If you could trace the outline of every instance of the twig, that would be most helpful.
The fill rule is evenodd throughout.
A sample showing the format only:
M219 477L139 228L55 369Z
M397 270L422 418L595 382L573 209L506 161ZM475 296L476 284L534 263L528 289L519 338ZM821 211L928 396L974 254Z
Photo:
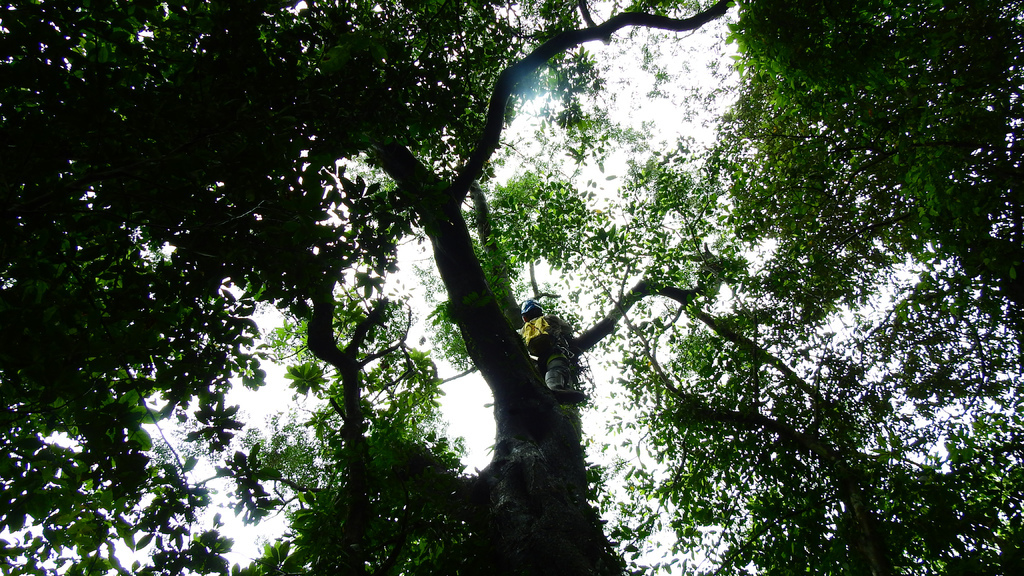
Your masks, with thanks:
M445 384L452 381L456 380L478 371L477 367L473 367L457 375L446 378L441 381L441 384Z

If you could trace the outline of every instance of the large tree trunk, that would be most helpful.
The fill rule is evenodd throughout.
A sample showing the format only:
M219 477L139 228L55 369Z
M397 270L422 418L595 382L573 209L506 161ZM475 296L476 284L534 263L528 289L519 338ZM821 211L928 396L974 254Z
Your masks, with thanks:
M454 200L433 215L425 225L431 239L437 265L448 292L452 314L458 323L470 354L494 394L494 411L497 428L493 461L478 478L487 495L493 551L499 564L512 572L566 576L581 574L622 574L622 564L606 537L597 514L587 501L587 481L578 418L574 409L561 407L546 387L520 338L504 315L488 284L473 248L468 228Z

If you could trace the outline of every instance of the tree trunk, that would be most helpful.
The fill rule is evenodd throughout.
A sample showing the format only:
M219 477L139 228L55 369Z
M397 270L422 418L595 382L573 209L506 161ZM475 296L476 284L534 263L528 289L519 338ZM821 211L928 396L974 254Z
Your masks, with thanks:
M425 227L432 242L435 259L449 296L452 316L456 319L471 356L494 394L494 411L497 428L493 460L478 479L487 495L493 551L498 565L514 573L571 575L622 574L623 566L606 537L597 513L587 501L588 488L578 417L574 409L559 406L530 359L522 340L507 320L489 286L475 253L465 220L460 213L459 204L454 199L426 219Z

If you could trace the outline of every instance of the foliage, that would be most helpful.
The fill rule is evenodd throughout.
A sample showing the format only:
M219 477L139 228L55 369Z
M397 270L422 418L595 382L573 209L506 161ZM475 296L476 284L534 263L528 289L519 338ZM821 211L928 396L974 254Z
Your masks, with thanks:
M205 489L190 477L190 462L171 458L148 466L153 422L165 427L173 414L201 422L189 440L224 448L238 425L224 397L236 375L253 387L262 385L252 316L259 301L304 315L307 295L330 265L376 271L364 284L393 266L394 243L413 219L383 189L338 172L336 159L357 156L373 138L415 143L417 151L439 163L470 145L491 80L522 42L490 4L460 6L426 3L416 9L321 3L299 10L275 2L89 2L11 2L2 14L3 128L3 209L0 311L5 449L3 527L16 537L4 545L4 557L15 572L35 573L47 566L101 572L114 560L106 542L146 534L161 571L222 569L212 559L224 548L215 537L191 540L196 506L209 502ZM329 213L342 215L342 222L327 225Z
M820 302L855 299L874 284L874 270L886 268L893 252L924 262L953 260L966 278L980 278L1014 305L1007 311L1018 319L1020 302L1016 269L1020 261L1019 194L1014 183L1020 159L1013 143L1019 135L1020 51L1021 35L1017 3L967 2L953 10L928 1L892 7L883 3L857 2L834 6L810 2L783 4L744 4L735 37L744 52L746 94L737 107L731 142L745 142L754 153L744 158L736 171L737 228L745 241L768 236L784 239L777 249L792 256L780 265L803 267L809 277L832 276L849 278L835 295L813 293ZM858 53L857 59L839 58L839 53ZM770 216L783 213L795 216L785 221Z
M0 176L0 394L4 401L0 556L6 573L445 573L620 574L629 570L722 573L1009 573L1020 561L1024 526L1021 433L1022 239L1019 175L1021 12L1013 2L739 2L731 26L740 86L715 148L705 152L683 137L659 151L646 127L617 125L605 99L604 53L583 46L630 27L688 31L725 12L727 3L639 2L629 7L543 0L512 5L483 2L86 2L15 0L0 15ZM508 304L525 291L561 293L544 301L578 326L577 346L603 367L591 399L608 419L606 434L581 433L579 410L557 405L514 331ZM441 360L478 370L493 393L496 434L492 464L470 476L460 474L461 443L447 437L438 412ZM224 518L206 519L216 481L225 481L227 505L246 523L284 511L291 528L249 566L228 567ZM290 393L307 399L308 412L279 413L266 428L245 427L230 390L263 387L267 361L283 364ZM506 123L527 104L538 110L540 152L501 181L491 157ZM399 270L404 242L429 244L437 273L417 279L438 295L433 315L389 282ZM673 89L669 62L653 62L654 45L638 52L660 92ZM407 342L418 319L438 324L432 351ZM271 310L285 320L264 335L255 320ZM605 170L627 153L626 172Z
M378 567L414 565L430 571L453 573L474 568L459 555L473 547L470 530L475 520L468 510L463 517L452 520L450 500L463 488L457 474L460 443L448 440L437 412L439 391L435 368L425 354L405 347L381 356L363 375L365 444L353 446L345 432L354 424L338 402L345 394L341 375L319 360L288 367L291 385L299 394L308 394L326 400L307 417L276 415L273 428L266 432L250 431L248 458L259 455L260 465L274 469L265 479L277 483L277 491L292 501L289 516L292 535L267 546L263 557L249 570L254 574L267 574L304 569L318 572L351 570L356 557L343 534L357 504L348 470L362 462L368 465L366 484L370 487L370 522L364 535L370 564ZM382 343L405 337L400 318L394 317L373 339ZM356 310L352 310L351 323L363 319ZM397 306L391 314L402 312Z
M748 251L743 268L728 267L724 277L736 297L727 315L688 310L695 323L666 330L653 323L631 329L633 351L621 363L631 406L652 406L630 428L644 432L644 445L659 465L625 467L631 486L624 536L671 530L678 538L677 553L704 552L717 573L745 573L751 564L763 572L1006 573L1018 558L1021 521L1020 449L1012 439L1020 433L1020 326L1015 267L1020 260L1015 146L1019 129L1017 52L1002 49L1020 43L1019 6L1004 3L914 4L800 2L796 3L742 3L733 38L741 48L742 91L709 167L724 174L730 192L718 216ZM660 507L672 511L667 516L643 516ZM964 21L978 27L965 34Z

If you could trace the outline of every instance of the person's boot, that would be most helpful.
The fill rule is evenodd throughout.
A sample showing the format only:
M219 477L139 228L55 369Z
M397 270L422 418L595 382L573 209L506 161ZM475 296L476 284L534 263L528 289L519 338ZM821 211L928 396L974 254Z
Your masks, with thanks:
M553 393L560 404L580 404L588 399L587 395L580 391L567 388L563 388L559 389L552 389Z
M569 377L568 366L565 364L564 359L559 358L553 361L549 364L549 369L545 375L545 382L549 389L554 393L560 404L578 404L585 401L588 397L583 393L573 389L567 384Z

